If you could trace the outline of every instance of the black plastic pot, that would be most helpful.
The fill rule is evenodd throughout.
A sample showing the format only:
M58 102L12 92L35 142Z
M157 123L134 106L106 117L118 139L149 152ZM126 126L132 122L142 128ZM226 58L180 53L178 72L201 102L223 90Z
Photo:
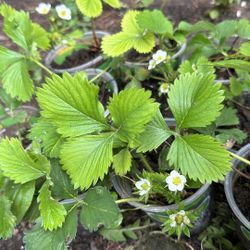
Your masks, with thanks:
M200 209L200 214L197 220L193 224L195 225L190 229L191 234L197 234L203 230L207 225L210 219L212 203L213 203L212 188L210 184L204 184L201 188L196 191L193 195L182 201L183 209L187 211L189 210ZM177 204L167 205L166 206L146 204L138 202L127 202L132 206L136 208L140 209L145 212L153 219L161 223L165 221L168 216L165 211L172 210L177 210L179 209ZM132 189L130 181L125 178L118 176L114 175L110 177L116 191L120 196L120 197L124 199L133 197L132 193Z
M228 203L231 209L235 219L237 227L237 232L245 247L249 250L250 248L250 223L240 210L235 201L233 192L234 184L239 176L237 175L236 171L231 171L226 177L225 179L224 188L227 200ZM239 150L237 153L240 156L246 158L250 156L250 143L249 143ZM238 168L239 166L242 162L235 158L233 161L233 164L234 168Z
M125 61L125 65L128 67L132 68L133 67L143 67L147 68L148 66L148 62L139 62L129 61ZM186 48L187 44L188 43L183 43L185 44L182 44L180 48L171 58L172 59L176 59L181 56L184 52Z
M58 53L66 47L68 46L66 45L59 45L53 50L49 52L45 59L45 64L49 69L55 73L60 74L64 73L62 72L67 72L73 74L79 71L82 71L88 68L94 68L103 61L103 57L101 54L92 60L81 65L75 67L62 69L57 69L52 67L52 63L55 59ZM86 32L82 40L83 43L89 41L90 41L93 39L92 34L92 32ZM96 31L96 35L98 39L102 39L105 36L110 34L107 32L100 31Z

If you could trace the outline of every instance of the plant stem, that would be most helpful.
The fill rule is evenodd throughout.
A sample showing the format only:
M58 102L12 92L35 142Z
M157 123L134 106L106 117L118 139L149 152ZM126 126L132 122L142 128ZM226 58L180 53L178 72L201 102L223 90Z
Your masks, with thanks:
M149 172L154 172L152 168L143 154L139 154L141 159L141 160L146 168Z
M131 202L136 201L134 202L139 201L141 201L137 198L136 198L128 197L130 198L126 198L114 201L117 203L115 204L117 204L129 202Z
M149 227L153 227L158 225L156 223L152 223L147 225L135 227L125 228L121 229L122 232L131 231L133 231L145 229Z
M99 48L99 41L96 35L95 23L93 17L91 20L92 30L93 38L95 45L94 46L96 49Z
M106 73L109 68L108 66L106 69L105 69L94 77L90 80L90 83L94 82L96 80L105 73Z
M44 65L35 59L31 58L30 59L30 60L37 64L37 65L43 69L48 73L51 75L54 73L50 70Z
M250 165L250 161L232 152L229 153L235 158L249 165Z

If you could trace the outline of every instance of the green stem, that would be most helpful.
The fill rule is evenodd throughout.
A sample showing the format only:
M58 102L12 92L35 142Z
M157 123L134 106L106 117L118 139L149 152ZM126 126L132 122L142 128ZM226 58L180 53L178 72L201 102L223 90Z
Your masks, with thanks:
M31 58L30 59L30 60L37 64L37 65L43 69L48 73L51 75L54 73L50 70L44 65L35 59Z
M249 165L250 165L250 161L232 152L229 153L235 158Z
M140 156L141 160L146 168L149 172L154 172L152 168L143 154L140 154Z
M105 69L93 78L90 80L90 84L91 83L93 82L105 73L106 73L109 68L108 66L106 69Z
M117 204L129 202L134 202L141 201L137 198L133 198L129 197L130 198L126 198L114 201L117 203L115 204Z
M153 227L158 225L156 223L152 223L147 225L135 227L125 228L121 229L122 232L131 231L133 231L145 229L149 227Z

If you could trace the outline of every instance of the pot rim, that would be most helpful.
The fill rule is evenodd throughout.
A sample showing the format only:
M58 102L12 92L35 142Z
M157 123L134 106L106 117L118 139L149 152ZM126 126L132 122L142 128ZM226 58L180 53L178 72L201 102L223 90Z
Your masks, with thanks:
M45 61L45 66L52 70L54 73L58 73L61 74L65 72L71 73L75 73L75 72L84 70L85 69L93 67L96 63L97 64L103 60L103 56L101 54L89 61L80 65L71 68L59 69L53 68L51 65L56 55L61 48L66 47L66 45L57 45L53 50L49 51L49 52L45 58L44 63ZM109 35L111 34L105 31L101 31L97 30L96 33L97 38L101 38L107 35ZM83 40L93 36L91 31L87 31L89 32L85 32L84 35Z
M227 201L230 207L234 214L241 223L249 230L250 230L250 223L240 210L234 198L233 191L233 177L234 177L236 173L233 169L233 171L229 172L226 177L225 179L224 186L224 190L226 195ZM237 156L238 155L242 157L246 157L246 156L250 155L250 143L248 143L237 152ZM233 166L237 168L240 163L241 163L238 159L234 158L232 162Z
M146 212L152 213L157 212L164 212L167 210L178 210L178 205L174 204L162 206L163 205L156 205L146 204L139 202L127 202L132 206L137 207L141 207L142 210ZM205 183L193 194L187 198L183 200L182 199L182 204L183 204L187 206L193 203L194 200L199 196L209 190L211 185L207 183ZM116 191L123 199L131 197L128 193L129 192L125 192L118 187L117 184L119 182L119 178L123 178L120 176L114 175L110 177L112 178L111 179Z

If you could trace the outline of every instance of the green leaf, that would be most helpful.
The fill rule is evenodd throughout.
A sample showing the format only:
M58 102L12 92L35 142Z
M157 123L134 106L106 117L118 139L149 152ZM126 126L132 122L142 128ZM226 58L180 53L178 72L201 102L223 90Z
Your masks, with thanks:
M102 11L102 5L101 0L76 0L76 3L79 9L82 13L82 14L87 16L90 17L97 17L101 15Z
M5 239L11 236L15 226L16 222L16 217L12 214L11 209L11 202L6 196L2 195L0 195L0 238L4 238Z
M104 0L102 1L114 8L120 8L121 7L121 3L120 0Z
M137 148L137 152L142 152L144 153L148 151L152 151L152 150L157 148L172 135L172 133L168 127L166 123L159 110L158 110L152 121L147 124L144 132L139 135L138 142L139 147Z
M13 202L11 208L11 210L16 217L17 221L16 223L18 224L22 219L25 214L29 208L33 199L33 197L35 190L35 181L31 181L22 185L18 185L18 187L16 188L12 197Z
M41 48L41 49L45 50L49 49L50 45L49 33L47 33L45 29L40 26L40 25L36 23L32 23L32 33L33 43L36 43L37 47Z
M49 184L47 180L43 185L39 192L38 200L39 204L39 208L42 219L42 223L45 230L47 230L47 229L51 231L59 227L62 227L62 225L65 219L65 216L67 213L63 205L62 205L51 196L51 192L49 189Z
M142 53L148 53L152 50L155 45L155 39L153 33L140 28L137 23L136 18L139 12L137 11L128 11L123 18L122 23L122 32L109 36L104 37L102 41L102 49L104 53L108 55L113 57L118 56L122 54L132 48L134 48L137 52Z
M171 146L168 156L168 159L171 165L178 169L185 175L192 179L201 181L202 183L206 182L210 183L213 181L223 180L225 175L231 170L231 158L228 151L210 136L202 135L194 134L196 135L189 135L181 137L177 137Z
M52 194L60 198L60 199L65 198L71 198L77 194L76 190L74 190L73 186L70 181L69 176L62 170L61 165L60 165L58 160L54 159L52 160L51 161L51 166L52 166L50 175L53 183L54 184L51 188Z
M7 139L3 139L0 144L0 170L2 170L4 175L8 177L16 183L20 183L22 184L39 178L47 173L47 169L39 162L35 162L23 148L19 140L12 138L11 140Z
M98 186L87 191L84 199L84 203L81 210L80 219L82 224L87 230L91 231L95 231L102 225L107 228L117 226L121 223L122 219L122 215L121 214L118 206L115 202L113 197L107 189L103 187Z
M221 111L221 115L216 119L215 124L216 122L216 127L224 126L228 126L237 125L239 124L239 119L237 115L237 110L230 107L226 107Z
M102 105L98 100L98 93L99 89L96 85L89 83L87 79L80 73L78 73L73 76L67 73L64 73L62 78L54 74L51 79L47 79L47 84L38 90L37 96L40 107L43 109L42 114L44 117L50 119L58 128L59 133L65 136L77 136L101 131L107 128L108 126L104 116L104 110Z
M239 19L238 26L237 34L238 34L240 38L247 39L249 39L250 35L250 24L248 19L241 19L240 21Z
M103 228L100 230L100 234L104 237L102 238L115 242L122 242L126 241L126 237L124 235L124 231L120 227L118 228L113 228L115 229L111 228L112 229Z
M243 85L242 86L240 81L241 80L239 80L234 77L230 77L230 90L233 96L239 96L242 92L244 88Z
M115 156L114 154L113 161L113 169L115 170L116 174L120 175L124 175L130 170L132 162L132 157L130 151L126 148L121 150Z
M151 121L156 112L159 105L153 101L150 97L152 92L141 89L135 88L131 88L122 91L117 95L114 96L110 101L108 108L115 126L119 129L118 133L121 139L127 142L132 143L136 136L143 132L147 123Z
M242 43L239 49L239 50L241 54L246 56L250 56L250 42L244 42L246 43Z
M231 140L235 141L240 144L242 144L247 137L247 134L242 131L241 130L236 128L231 128L233 129L217 129L216 131L220 133L217 136L216 134L216 139L218 139L221 143L225 143L229 140Z
M250 72L250 62L242 60L232 59L230 60L225 60L213 62L213 65L219 67L232 68L238 70L242 70L248 72Z
M65 143L61 152L61 161L63 165L63 169L66 170L72 180L75 188L81 187L81 189L88 188L93 184L97 182L99 178L103 179L104 175L108 172L108 169L112 161L112 154L113 138L114 134L110 133L105 133L98 135L88 135L72 139Z
M60 151L64 140L63 140L62 136L58 133L57 132L57 127L49 120L45 118L41 117L33 126L28 137L33 140L37 140L41 142L45 155L52 158L55 157L59 157Z
M214 84L214 75L198 75L194 73L192 74L184 74L180 76L170 88L168 102L176 120L178 128L187 128L204 127L212 123L219 115L223 105L221 104L224 98L223 93L220 89L221 85L219 84Z
M174 36L173 35L173 27L172 23L168 20L162 12L163 11L157 10L152 10L154 11L147 10L142 11L144 12L139 12L137 16L137 20L139 27L143 29L147 29L152 32L162 34L166 34L170 37Z

